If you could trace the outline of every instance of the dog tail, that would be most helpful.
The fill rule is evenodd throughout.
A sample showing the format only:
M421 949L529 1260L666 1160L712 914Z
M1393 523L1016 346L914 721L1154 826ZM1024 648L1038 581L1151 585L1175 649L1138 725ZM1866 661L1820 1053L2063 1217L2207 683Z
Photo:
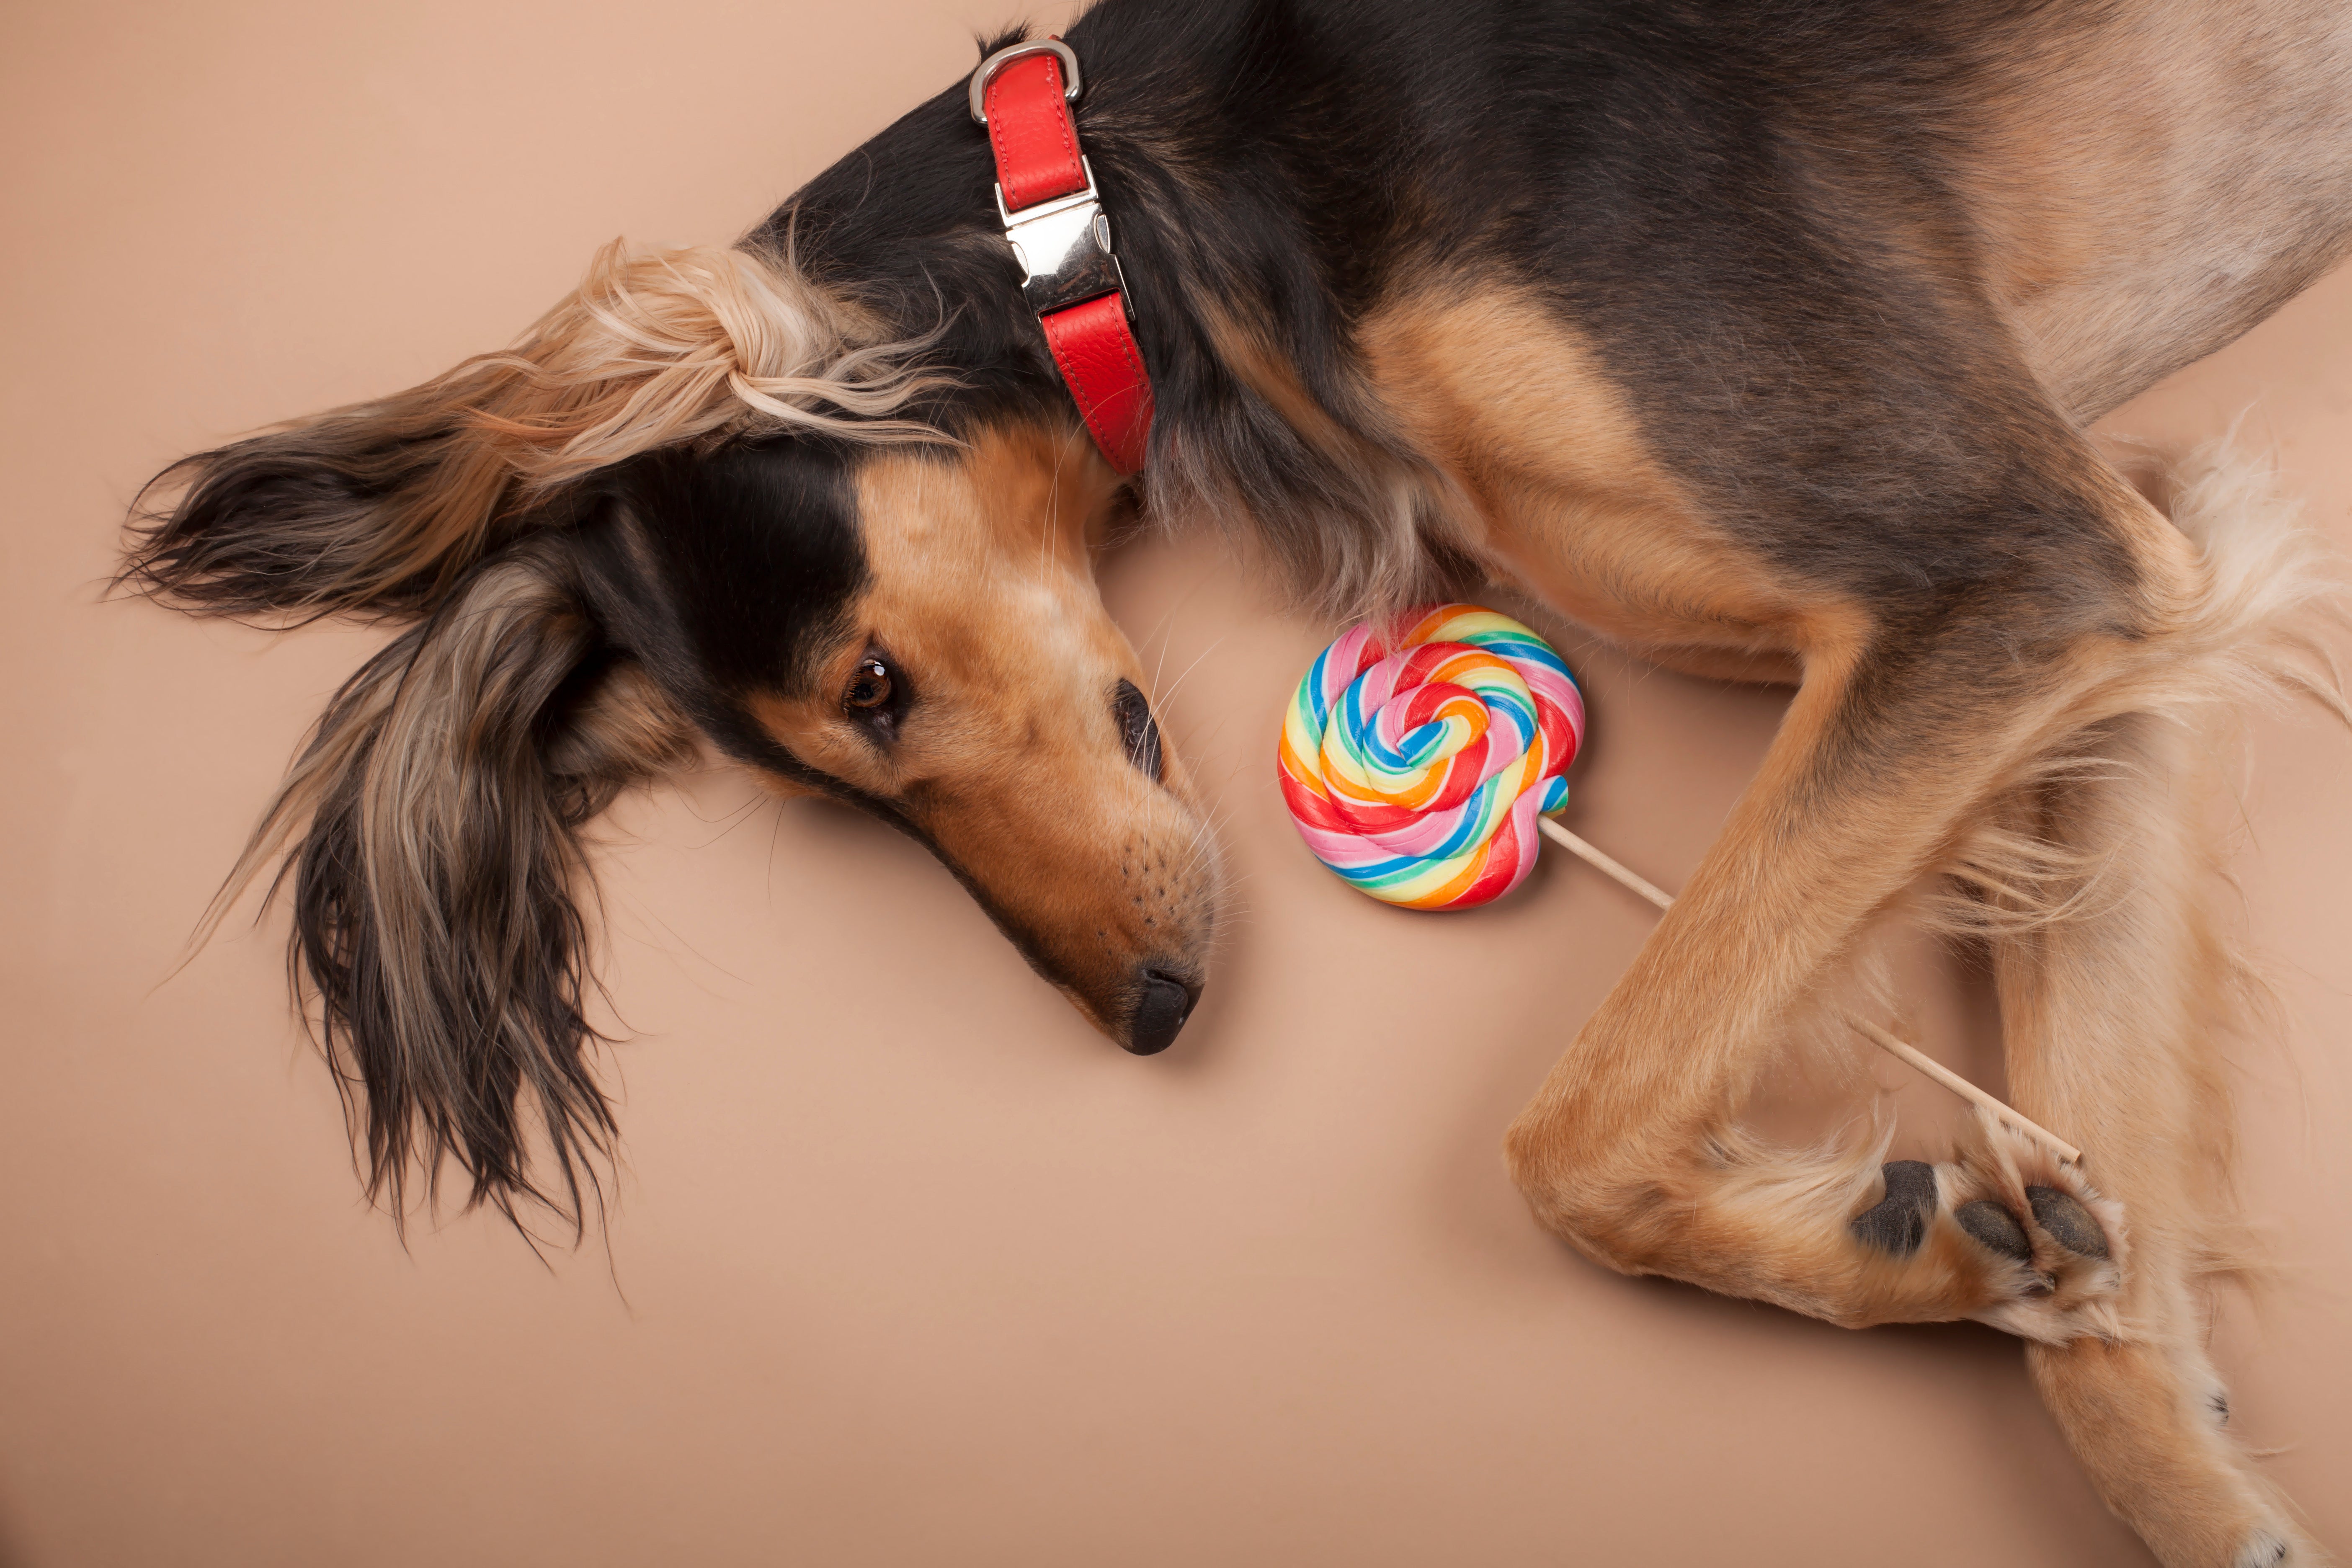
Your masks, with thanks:
M2207 579L2202 593L2166 638L2159 656L2136 661L2079 716L2081 727L2049 747L2012 785L2012 797L2022 801L2040 784L2105 778L2122 785L2131 766L2118 752L2109 727L2130 715L2147 715L2197 736L2200 753L2241 757L2243 718L2307 699L2338 722L2352 727L2352 706L2336 651L2352 633L2352 569L2325 537L2304 523L2301 500L2283 487L2272 455L2242 446L2235 426L2227 435L2182 453L2124 449L2125 465L2200 553ZM2035 926L2104 914L2107 898L2100 859L2050 841L2024 813L1995 812L1949 854L1942 868L1951 884L1925 909L1929 926L1957 935L2017 934Z
M559 551L532 542L480 563L430 616L404 632L346 682L326 710L216 903L206 927L265 865L291 847L271 891L290 882L293 921L289 965L342 1096L370 1194L404 1219L411 1179L422 1175L430 1203L450 1162L469 1182L467 1206L487 1202L522 1227L516 1203L545 1205L580 1234L604 1197L598 1167L609 1163L614 1121L586 1057L600 1037L587 1016L589 926L577 900L583 871L580 830L623 786L686 759L696 743L634 663L612 660L564 576ZM535 1146L553 1177L541 1185L530 1173Z
M917 363L927 337L889 341L871 319L803 277L785 254L711 246L635 255L616 239L599 254L582 284L509 349L476 357L411 390L294 422L180 460L141 491L119 584L194 612L294 624L335 613L408 618L425 613L478 563L551 517L548 504L569 481L655 447L753 428L824 430L865 441L939 440L930 427L889 416L944 377Z

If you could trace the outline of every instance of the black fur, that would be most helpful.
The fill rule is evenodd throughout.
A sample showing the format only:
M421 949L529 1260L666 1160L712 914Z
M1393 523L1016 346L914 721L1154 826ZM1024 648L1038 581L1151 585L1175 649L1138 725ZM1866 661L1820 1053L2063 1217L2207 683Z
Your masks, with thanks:
M363 611L402 619L426 613L445 597L478 552L438 552L355 601L347 587L404 542L386 519L409 509L445 463L465 460L465 444L455 420L437 415L407 415L376 405L287 431L255 436L182 460L150 482L140 500L187 482L169 510L141 512L142 524L121 581L191 611L289 624Z
M755 766L779 766L775 745L744 710L744 700L760 692L804 693L815 660L845 629L844 609L868 578L847 477L848 454L833 443L803 439L739 444L710 454L657 451L600 478L588 502L592 519L569 535L585 594L611 639L642 661L667 696L725 750Z
M1355 468L1418 463L1384 432L1354 357L1356 326L1405 270L1530 288L1595 340L1677 472L1708 497L1713 514L1800 574L1864 593L1896 618L1948 620L1953 606L2034 586L2050 611L1996 635L2038 640L2106 614L2129 563L2090 510L2047 484L2064 437L1998 359L2004 334L1969 287L1969 226L1945 155L1991 37L2031 8L1700 0L1668 5L1492 3L1432 8L1390 0L1110 0L1069 30L1087 72L1076 116L1112 220L1159 405L1148 489L1228 480L1262 536L1314 584L1342 571L1332 544L1377 522ZM911 112L793 196L755 236L918 331L950 311L942 353L985 376L990 401L1023 396L1055 413L1059 395L992 210L989 153L956 85ZM1343 464L1311 447L1223 363L1202 323L1213 308L1265 331L1318 403L1360 445ZM1466 570L1435 517L1423 518L1426 580L1441 584ZM1999 426L2016 458L1992 468L1942 432ZM1896 227L1948 247L1938 267L1896 244Z
M1358 357L1364 317L1396 288L1520 289L1591 339L1660 455L1718 521L1788 574L1870 604L1882 635L1822 766L1874 766L1872 714L1905 708L1904 745L1932 729L1937 663L1966 658L1979 689L2035 677L2035 654L2095 624L2119 631L2133 568L2087 502L2070 430L2027 386L1981 297L1955 163L1978 77L2009 32L2049 10L2028 0L1105 0L1069 31L1087 74L1076 115L1110 216L1159 407L1141 496L1152 510L1238 511L1296 575L1353 609L1481 576L1441 480L1387 423ZM454 413L489 395L468 382L465 398L393 400L189 459L187 493L134 542L126 579L194 610L299 617L341 611L421 620L338 697L320 738L337 755L295 877L299 963L324 996L328 1047L364 1096L375 1182L452 1153L488 1202L529 1195L516 1097L536 1103L577 1216L579 1163L606 1146L612 1123L583 1066L583 923L571 900L579 822L645 759L617 752L562 773L597 683L631 671L724 752L915 829L905 814L810 767L752 721L752 698L798 690L850 629L842 612L866 579L849 478L856 448L807 437L657 452L526 504ZM1073 421L998 223L989 148L957 81L810 183L746 239L862 302L902 339L937 331L932 358L954 378L904 411L956 433L1008 415ZM526 564L532 610L503 620L491 679L449 695L483 714L450 777L464 826L421 872L467 952L434 954L432 1007L395 1012L358 830L370 787L367 696L439 669L476 597ZM1308 440L1223 361L1210 323L1220 315L1267 343L1339 436ZM452 520L418 502L421 475L475 464L474 516ZM1924 1218L1896 1188L1890 1165L1886 1244L1914 1244ZM1121 715L1138 766L1159 773L1149 712Z

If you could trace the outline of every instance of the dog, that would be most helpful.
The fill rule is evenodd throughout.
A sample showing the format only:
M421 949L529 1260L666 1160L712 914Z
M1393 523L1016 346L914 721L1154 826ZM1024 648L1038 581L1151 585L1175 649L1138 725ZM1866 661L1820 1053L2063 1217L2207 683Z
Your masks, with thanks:
M2198 544L2085 437L2094 417L2249 329L2352 249L2352 13L2317 0L1597 1L1418 6L1382 0L1102 0L1058 40L994 39L981 68L824 173L734 247L600 254L580 288L516 342L404 393L295 422L176 464L135 518L123 581L194 614L387 620L399 634L334 696L230 880L239 888L284 854L296 973L358 1128L371 1196L459 1170L474 1203L547 1206L583 1226L616 1128L590 1068L581 829L621 790L715 749L778 793L844 799L921 839L1089 1021L1139 1055L1170 1046L1201 993L1218 898L1217 858L1192 781L1157 732L1143 671L1094 589L1094 553L1130 520L1217 519L1328 613L1363 617L1499 579L1670 668L1797 688L1762 769L1683 894L1507 1134L1507 1163L1539 1221L1591 1259L1855 1325L1974 1318L2020 1335L2045 1400L2107 1502L2174 1568L2313 1562L2316 1551L2226 1431L2198 1286L2230 1256L2223 1033L2237 971L2210 914L2197 713L2272 679L2319 585L2301 543ZM1990 952L2017 1105L2088 1151L2076 1166L1987 1121L1936 1163L1768 1148L1737 1123L1742 1097L1885 909L1942 869L1953 923Z

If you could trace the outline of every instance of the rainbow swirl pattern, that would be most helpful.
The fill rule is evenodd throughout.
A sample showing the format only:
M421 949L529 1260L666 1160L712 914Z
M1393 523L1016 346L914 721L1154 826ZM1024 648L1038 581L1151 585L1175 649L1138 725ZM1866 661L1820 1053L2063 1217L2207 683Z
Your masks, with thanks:
M1348 632L1318 656L1296 691L1285 721L1277 759L1285 802L1312 852L1342 879L1376 900L1416 909L1465 909L1493 900L1522 882L1538 858L1537 816L1559 811L1569 797L1564 774L1581 743L1586 720L1580 691L1559 657L1529 627L1489 609L1457 602L1405 613L1392 636L1369 625Z

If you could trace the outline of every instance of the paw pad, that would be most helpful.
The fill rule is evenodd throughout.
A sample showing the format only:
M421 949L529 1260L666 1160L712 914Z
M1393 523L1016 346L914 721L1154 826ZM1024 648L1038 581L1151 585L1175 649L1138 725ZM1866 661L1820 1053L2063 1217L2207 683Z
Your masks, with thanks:
M2056 1345L2089 1336L2116 1342L2128 1331L2116 1304L2131 1248L2123 1206L2094 1187L2079 1163L2058 1160L2042 1142L1981 1113L1976 1137L1960 1144L1950 1162L1893 1161L1879 1166L1882 1193L1857 1214L1866 1190L1851 1187L1845 1222L1852 1243L1875 1258L1855 1259L1855 1274L1875 1295L1866 1310L1849 1314L1853 1322L1969 1318L2031 1340ZM1853 1173L1856 1188L1868 1180L1865 1163Z
M1907 1257L1920 1247L1937 1205L1937 1187L1934 1168L1923 1161L1896 1161L1883 1165L1885 1194L1879 1203L1853 1218L1851 1232L1864 1244L1899 1257Z
M1957 1224L1976 1241L1991 1251L2021 1262L2032 1258L2032 1243L2021 1223L2004 1205L1989 1199L1977 1199L1960 1205L1952 1215Z
M2109 1254L2107 1239L2092 1214L2073 1195L2053 1186L2033 1185L2025 1189L2035 1220L2057 1243L2081 1257L2105 1259Z

